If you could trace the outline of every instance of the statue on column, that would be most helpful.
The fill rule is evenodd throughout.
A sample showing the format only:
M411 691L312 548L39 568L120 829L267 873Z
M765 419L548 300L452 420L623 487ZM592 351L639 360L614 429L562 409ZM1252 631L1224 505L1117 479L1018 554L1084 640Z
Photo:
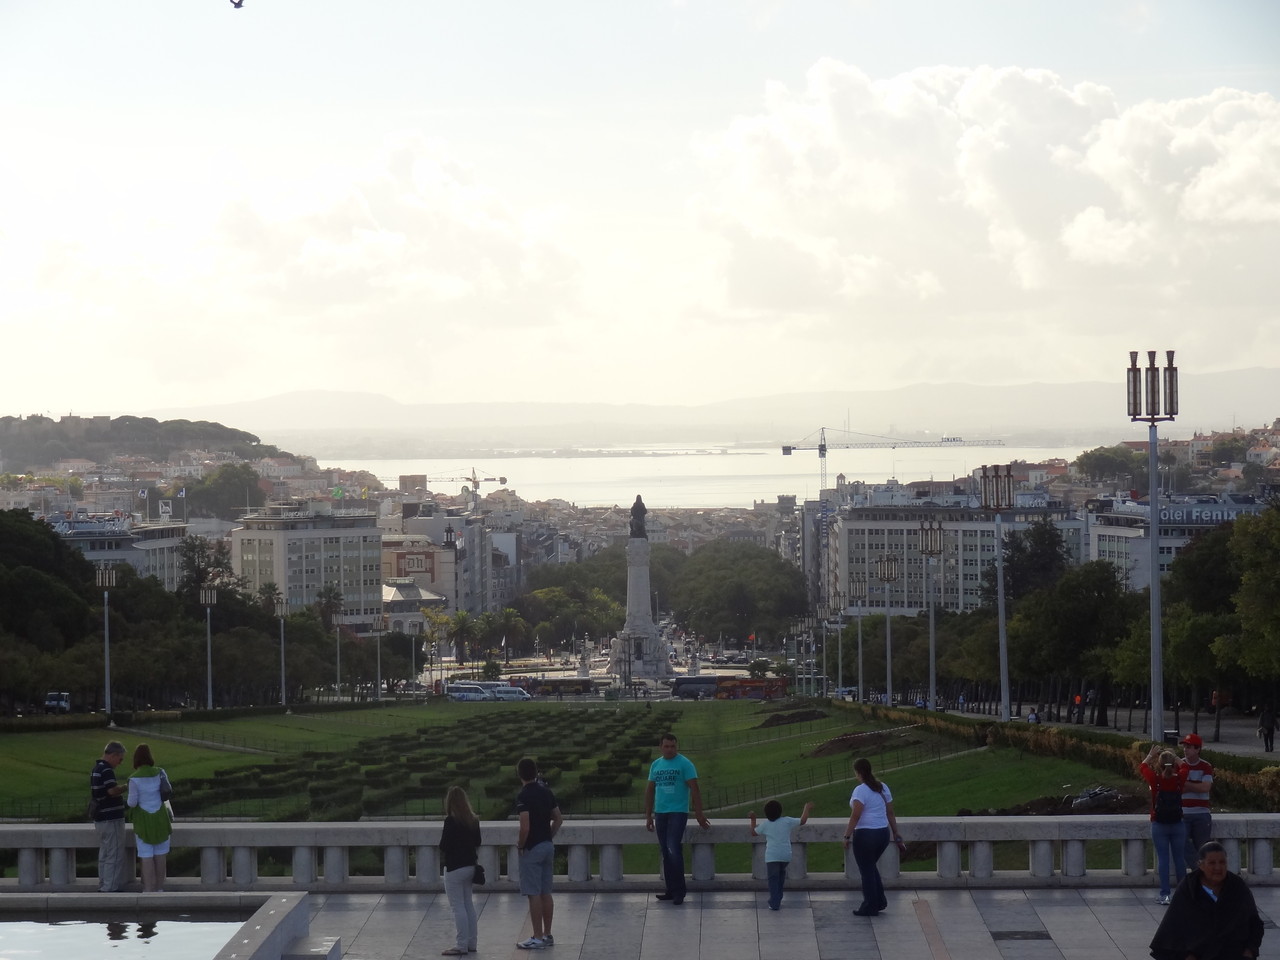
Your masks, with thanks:
M647 509L642 500L641 495L637 495L635 502L630 511L630 538L635 539L647 539L645 520Z

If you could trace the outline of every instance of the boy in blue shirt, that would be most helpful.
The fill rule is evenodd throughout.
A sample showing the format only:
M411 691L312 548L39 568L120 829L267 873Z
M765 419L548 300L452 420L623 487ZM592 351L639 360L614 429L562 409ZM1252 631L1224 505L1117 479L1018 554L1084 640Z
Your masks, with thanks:
M764 810L767 820L763 823L758 824L754 810L749 813L751 837L762 836L766 838L765 857L768 875L769 895L768 905L771 910L779 910L785 883L787 865L791 859L791 834L794 829L806 823L813 806L812 802L805 803L800 818L782 816L782 806L778 800L771 800L766 803Z

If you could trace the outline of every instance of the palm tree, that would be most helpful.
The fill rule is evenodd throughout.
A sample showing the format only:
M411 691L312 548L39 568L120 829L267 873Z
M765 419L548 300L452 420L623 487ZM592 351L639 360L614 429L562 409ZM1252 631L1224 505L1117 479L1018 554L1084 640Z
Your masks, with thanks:
M509 665L512 646L523 638L528 628L528 624L516 609L511 607L505 607L499 615L499 623L502 634L506 661Z
M467 611L457 611L450 620L449 637L455 648L456 661L461 666L469 660L469 645L477 636L477 626L476 622Z

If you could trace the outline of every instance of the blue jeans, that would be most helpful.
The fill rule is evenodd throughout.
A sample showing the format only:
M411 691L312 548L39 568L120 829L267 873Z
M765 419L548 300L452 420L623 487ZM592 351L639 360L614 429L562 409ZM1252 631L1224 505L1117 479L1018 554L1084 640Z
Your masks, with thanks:
M767 861L767 870L769 897L769 905L771 909L779 909L784 890L788 863L784 861Z
M1194 869L1199 859L1199 848L1211 839L1212 825L1211 814L1198 814L1188 815L1184 813L1183 822L1186 828L1186 862L1188 869Z
M673 813L654 813L654 827L661 854L662 868L667 893L674 899L683 899L687 894L686 882L684 874L683 837L689 816L687 812Z
M1161 896L1169 896L1173 887L1180 883L1185 870L1184 851L1186 844L1186 826L1185 821L1169 824L1158 823L1153 821L1151 825L1151 835L1156 854ZM1174 871L1171 879L1170 869Z
M880 857L886 850L891 838L890 828L886 826L881 828L869 828L855 829L853 833L852 847L854 858L860 873L863 900L859 909L878 912L887 908L887 901L877 864Z
M473 886L474 866L466 866L444 873L444 886L455 923L455 947L460 950L476 950L478 934L477 914L473 902Z

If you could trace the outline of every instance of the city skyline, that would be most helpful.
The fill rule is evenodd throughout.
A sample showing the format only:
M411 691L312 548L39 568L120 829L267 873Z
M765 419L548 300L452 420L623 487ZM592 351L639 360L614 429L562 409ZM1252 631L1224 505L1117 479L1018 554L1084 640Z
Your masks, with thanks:
M1269 3L1083 3L1064 8L1003 3L677 3L603 9L581 4L461 6L393 1L357 10L334 0L165 3L143 0L124 10L71 0L62 5L14 4L0 12L0 80L11 94L0 107L10 145L0 160L0 311L12 338L0 406L11 414L112 414L207 407L304 390L374 390L406 405L461 400L699 404L812 390L886 390L912 383L1120 382L1129 349L1176 349L1182 370L1208 373L1280 363L1279 299L1280 183L1280 10Z

